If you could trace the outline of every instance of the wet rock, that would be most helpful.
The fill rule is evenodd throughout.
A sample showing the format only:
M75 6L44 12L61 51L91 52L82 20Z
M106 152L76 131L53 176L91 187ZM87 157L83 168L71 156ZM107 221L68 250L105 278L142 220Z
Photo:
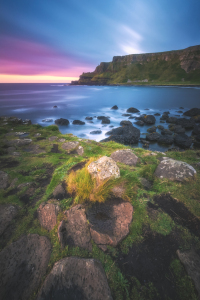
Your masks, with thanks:
M103 203L96 203L87 209L86 213L90 224L90 228L91 236L94 241L103 251L107 251L107 246L109 245L114 247L118 245L118 243L128 235L129 231L129 227L132 221L133 207L129 202L120 201L112 199Z
M70 151L71 150L75 149L79 144L79 142L73 141L71 142L67 142L63 143L61 147L62 147L62 149Z
M156 133L153 133L146 135L146 140L151 141L158 141L160 139L161 135L159 133L155 132Z
M91 131L90 134L101 134L103 132L100 130L94 130L96 131Z
M200 115L200 108L193 108L183 113L185 116L191 116L189 117Z
M182 126L178 127L180 125L177 125L174 130L174 133L179 134L185 133L185 128L180 127Z
M149 128L148 127L147 132L151 133L156 132L157 127L155 126L153 126Z
M55 124L63 126L69 125L69 120L68 119L60 118L55 120Z
M135 113L139 112L139 110L135 108L131 107L127 109L127 113Z
M156 120L154 116L152 115L147 115L143 117L142 120L144 122L147 124L155 124Z
M15 140L11 140L6 143L8 146L14 146L19 147L23 146L28 145L32 142L32 139L13 139Z
M119 106L115 105L110 109L117 110L119 108L117 107Z
M105 156L102 157L96 161L93 162L89 164L88 169L89 172L92 176L93 177L97 179L97 181L103 181L112 178L116 178L120 177L120 171L116 163L112 158Z
M87 120L93 120L93 117L90 117L88 116L84 119Z
M54 107L53 105L53 108L57 108L56 104Z
M140 181L144 189L149 190L152 188L152 185L150 181L144 178L140 178Z
M106 117L104 117L101 122L101 124L110 124L110 119Z
M19 210L19 208L17 206L9 204L4 204L6 205L0 205L0 236L1 236L10 224L12 221L16 216Z
M184 266L189 276L191 277L198 292L199 298L197 299L200 299L200 258L198 254L193 249L183 252L179 251L181 250L177 250L177 254L180 260Z
M120 123L120 126L133 126L132 122L124 120L123 119Z
M129 119L135 119L137 117L131 116L129 117L127 118Z
M194 127L192 134L197 135L199 135L200 133L200 125L195 124Z
M190 165L184 162L180 161L179 161L165 157L163 157L163 159L158 166L155 172L155 176L156 176L162 179L162 178L166 178L173 181L179 181L181 182L188 178L192 178L195 176L196 172L196 170Z
M48 138L49 141L53 141L57 139L59 137L55 136L52 136Z
M160 123L165 123L165 121L161 120L160 119Z
M106 135L110 135L110 137L106 139L102 140L102 142L111 141L111 140L122 144L133 144L137 143L140 137L140 130L137 128L133 126L125 126L121 127L115 128L110 131L106 133Z
M122 116L128 117L132 115L130 114L122 114Z
M71 123L74 125L85 125L85 122L79 120L75 120Z
M62 185L63 184L58 184L60 185L57 185L53 192L53 195L55 199L57 199L61 200L65 198L66 192Z
M49 239L46 237L35 234L29 234L28 236L24 236L17 241L11 244L0 252L0 288L1 292L0 299L5 300L14 300L29 299L33 292L38 288L43 276L45 275L48 265L50 257L51 251L51 245Z
M163 144L169 144L167 145L173 144L174 140L174 137L171 135L164 135L159 138L158 143Z
M49 118L45 119L43 119L42 122L53 122L53 119Z
M193 128L195 124L194 120L183 118L178 118L180 119L177 119L176 123L177 125L181 125L183 128L187 129L191 129Z
M48 203L42 203L39 207L37 211L38 215L38 218L41 226L50 231L53 229L57 222L57 216L60 211L60 208L58 204L55 200L54 203L50 203L50 201L46 202Z
M175 117L170 117L166 119L166 122L169 123L174 123L175 124L177 120L177 118Z
M155 113L154 116L160 116L162 114L158 113Z
M172 135L173 134L170 130L166 129L163 129L161 132L162 135Z
M198 115L191 118L195 123L200 123L200 115Z
M160 119L161 120L167 120L169 118L168 114L163 114Z
M160 125L158 125L157 128L161 130L165 129L164 128L164 126Z
M139 120L135 122L136 125L143 126L144 124L145 123L141 120Z
M8 187L9 183L9 181L8 174L2 171L0 171L0 189L6 189Z
M92 259L85 259L77 257L67 257L55 263L53 269L47 277L38 295L37 300L48 300L52 299L59 300L65 299L88 300L112 300L111 292L108 285L106 276L103 268L101 264L98 260Z
M85 249L89 251L92 251L91 237L90 232L89 225L86 217L85 210L81 205L76 205L76 206L72 208L69 210L65 211L65 215L67 216L67 220L65 222L64 220L59 224L58 231L58 237L62 247L63 248L67 245L74 247L80 247Z
M190 137L183 133L184 134L179 134L175 136L174 141L175 144L182 148L190 148L190 147L192 144L192 139Z
M126 149L124 150L118 150L114 152L111 154L111 158L116 162L120 162L127 165L134 165L134 166L136 165L138 161L138 157L133 153L131 149Z

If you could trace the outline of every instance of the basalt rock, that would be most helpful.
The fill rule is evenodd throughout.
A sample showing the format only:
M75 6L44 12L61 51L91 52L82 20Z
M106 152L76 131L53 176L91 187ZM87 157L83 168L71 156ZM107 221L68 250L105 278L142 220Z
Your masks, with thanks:
M110 109L117 110L119 108L117 107L119 106L115 105Z
M155 126L153 126L149 128L148 127L147 132L151 133L156 132L157 127Z
M141 120L139 120L135 122L136 125L143 126L144 124L145 123Z
M85 125L85 122L79 120L75 120L71 123L74 125Z
M9 181L8 174L2 171L0 171L0 189L4 189L8 187L9 183Z
M123 119L120 123L120 126L133 126L132 122L124 120Z
M138 161L138 157L131 151L133 150L127 149L123 150L118 150L114 152L111 154L111 158L116 162L120 162L125 164L128 165L132 166L133 164L134 166L136 165Z
M88 116L84 119L87 120L93 120L93 117L88 117Z
M190 119L182 118L178 118L180 119L177 119L176 123L177 125L181 125L183 128L187 129L191 129L193 128L195 124L194 120Z
M110 124L110 119L106 117L104 117L101 122L101 124Z
M135 113L139 112L139 110L135 108L131 107L127 109L127 113Z
M94 130L96 131L91 131L90 134L101 134L103 132L100 130Z
M140 130L137 128L133 126L125 126L121 127L115 128L110 131L106 133L106 135L110 135L110 137L103 140L100 142L114 141L123 144L133 144L137 143L140 137Z
M161 132L162 135L172 135L173 134L170 130L166 129L163 129Z
M172 123L175 124L177 120L177 118L175 117L170 117L166 119L167 124L168 123Z
M60 118L61 119L56 119L55 122L55 124L63 126L69 125L69 120L68 119Z
M156 120L154 116L152 115L147 115L143 117L142 120L144 122L147 124L155 124Z
M146 135L146 140L151 141L158 141L161 137L161 135L159 133L156 132Z
M192 134L197 135L199 135L200 133L200 125L195 124L194 127Z
M168 144L169 145L173 143L174 141L174 137L171 135L164 135L159 138L158 143L163 144Z
M193 108L183 113L185 116L191 116L189 117L200 115L200 108Z
M190 137L183 133L184 134L179 134L175 136L174 141L175 144L182 148L190 148L190 147L192 144L192 139Z

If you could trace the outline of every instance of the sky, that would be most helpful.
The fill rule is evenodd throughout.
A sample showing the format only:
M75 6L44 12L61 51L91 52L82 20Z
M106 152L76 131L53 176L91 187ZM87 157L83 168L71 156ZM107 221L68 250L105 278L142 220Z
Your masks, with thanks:
M113 56L132 54L158 52L176 50L200 44L200 0L103 0L99 1L87 0L1 0L0 8L0 83L19 82L71 82L71 80L77 80L82 73L94 71L95 67L102 62L112 61Z

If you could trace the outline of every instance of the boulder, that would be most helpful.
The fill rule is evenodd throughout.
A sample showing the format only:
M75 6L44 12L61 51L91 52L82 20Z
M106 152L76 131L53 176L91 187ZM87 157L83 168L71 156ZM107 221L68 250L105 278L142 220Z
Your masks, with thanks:
M117 107L119 106L115 105L110 109L117 110L119 108Z
M132 122L130 121L123 120L120 122L120 126L133 126Z
M163 114L160 119L161 120L167 120L169 118L168 114Z
M134 166L136 165L138 161L138 157L133 153L131 149L126 149L124 150L118 150L114 152L111 154L111 158L116 162L120 162L127 165L134 165Z
M194 120L190 119L182 118L178 118L180 119L177 119L176 123L177 125L181 125L183 128L187 129L191 129L193 128L195 124Z
M95 259L85 259L77 257L65 257L59 261L54 264L53 268L47 277L38 295L37 300L49 300L53 299L58 300L70 299L83 300L112 300L110 289L108 285L107 280L104 269L99 261Z
M57 141L62 143L66 141L66 139L62 138L58 139L59 140Z
M196 288L199 298L197 299L200 299L200 258L198 254L193 249L183 252L179 251L181 250L177 250L177 254L180 260L184 266L188 274L192 279Z
M70 151L71 150L75 149L79 144L79 142L74 141L70 142L72 141L63 143L61 147L62 147L62 149Z
M75 120L71 123L74 125L85 125L85 122L79 120Z
M126 112L129 113L135 113L140 112L138 109L131 107L129 108L128 108Z
M191 116L189 117L200 115L200 108L193 108L183 113L185 116Z
M93 162L89 164L88 169L89 172L92 176L93 177L97 179L97 181L102 181L107 180L111 178L116 178L120 177L120 171L116 163L112 158L105 156L102 157L96 161Z
M167 124L168 123L172 123L175 124L177 120L177 118L175 117L170 117L166 119Z
M50 231L53 229L57 222L57 216L60 211L60 208L57 202L55 201L52 203L51 204L49 200L48 203L42 203L39 207L37 211L38 215L38 218L41 226Z
M84 154L84 148L82 146L78 146L76 150L76 153L81 156L82 155Z
M154 116L152 115L147 115L143 117L142 120L144 122L147 124L155 124L156 120Z
M129 231L129 227L132 221L133 208L130 203L115 199L111 199L103 203L96 203L92 205L87 209L86 213L90 224L90 228L91 236L94 241L98 246L100 248L104 251L106 251L108 245L115 247L128 235Z
M15 139L8 141L6 144L9 146L14 146L19 147L23 146L28 145L32 142L32 139Z
M156 176L162 179L165 178L166 178L173 181L179 181L181 182L188 178L192 178L195 176L196 172L196 170L190 165L184 162L175 160L170 158L164 157L163 156L163 160L160 163L156 169L155 173L155 177Z
M200 133L200 125L196 125L195 123L194 128L192 134L197 135L199 135Z
M129 119L135 119L137 117L131 116L129 117L127 118Z
M110 131L106 133L106 135L110 135L110 137L106 139L102 140L102 142L111 141L111 140L122 144L133 144L137 143L140 137L140 130L137 128L133 126L125 126L121 127L115 128Z
M200 115L198 115L190 118L194 121L196 122L194 123L200 123Z
M49 141L53 141L57 139L59 137L55 136L52 136L48 138Z
M57 108L56 104L54 107L53 105L53 108Z
M43 236L40 236L36 234L29 234L28 236L24 236L17 241L11 244L5 248L0 252L0 292L1 290L0 297L1 300L14 300L29 299L32 294L38 288L41 281L46 272L48 265L51 253L51 244L48 238Z
M4 189L8 187L9 183L8 174L2 171L0 171L0 189Z
M155 126L153 126L149 128L148 127L147 132L151 133L156 132L157 127Z
M110 117L102 116L98 116L97 119L99 120L103 120L104 118L108 118Z
M19 208L17 206L9 204L4 204L6 205L0 205L0 236L2 235L7 228L11 223L12 221L16 216L18 212Z
M126 113L128 114L124 113L126 114L122 114L122 116L129 117L132 115L130 114Z
M159 138L158 143L163 144L170 144L168 145L173 144L174 141L174 137L171 135L164 135Z
M85 212L85 209L80 205L75 205L77 206L73 207L69 210L65 211L65 215L67 216L67 220L65 222L64 220L60 222L58 229L58 237L62 247L63 248L67 245L74 247L80 247L85 249L89 251L92 251L91 237L89 228L89 224L88 224Z
M68 119L60 118L55 120L55 124L63 126L69 125L69 120Z
M162 114L158 113L155 113L154 116L160 116Z
M166 129L163 129L161 132L162 135L172 135L173 134L170 130Z
M106 117L104 117L101 122L101 124L110 124L110 119Z
M159 133L156 132L146 135L146 140L151 141L158 141L160 139L161 135Z
M144 124L145 123L141 120L139 120L135 122L136 125L143 126Z
M88 116L84 119L87 120L93 120L93 117L90 117Z
M191 147L193 141L192 140L190 137L183 133L184 134L179 134L175 136L174 141L174 143L180 147L185 149L186 148L190 148L190 145Z
M57 199L61 200L65 198L66 192L62 185L63 184L58 184L60 185L57 185L53 192L53 195L55 199Z
M158 125L157 128L161 130L165 129L164 128L164 126L160 125Z
M94 130L96 131L91 131L90 134L101 134L103 132L100 130Z

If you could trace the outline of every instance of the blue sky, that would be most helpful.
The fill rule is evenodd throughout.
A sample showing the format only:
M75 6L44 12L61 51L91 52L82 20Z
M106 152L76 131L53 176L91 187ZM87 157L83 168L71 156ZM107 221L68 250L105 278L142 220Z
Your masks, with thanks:
M76 78L84 71L92 71L101 61L111 61L113 56L140 53L156 52L181 49L191 46L200 44L200 1L196 0L160 0L127 0L123 1L113 0L94 1L90 0L33 0L1 0L0 21L0 72L8 80L9 76L43 76L63 77L67 78Z

